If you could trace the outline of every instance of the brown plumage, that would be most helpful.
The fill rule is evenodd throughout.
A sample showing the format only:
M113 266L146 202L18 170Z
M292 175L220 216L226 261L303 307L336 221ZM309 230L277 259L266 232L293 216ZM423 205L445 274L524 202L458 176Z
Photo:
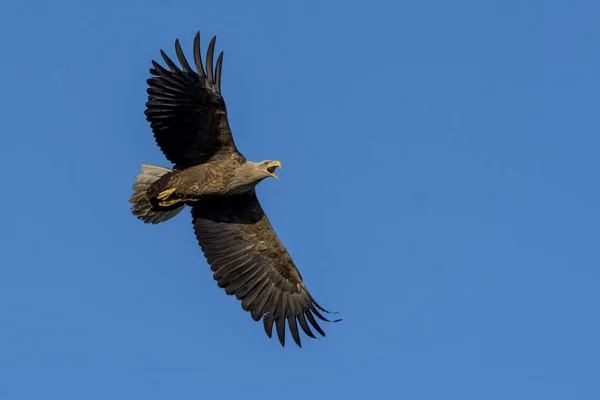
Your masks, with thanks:
M258 163L247 160L237 149L229 126L225 104L220 90L223 52L221 52L213 69L215 36L208 46L206 70L203 65L200 50L200 33L194 39L194 61L197 71L193 71L176 40L175 47L180 68L161 50L167 69L154 61L150 74L146 115L158 145L166 156L174 165L173 169L152 165L142 164L142 173L137 175L130 200L133 215L147 223L161 223L178 215L187 204L192 208L193 230L218 284L229 295L235 295L244 309L257 321L263 319L265 331L270 338L274 324L281 345L285 345L285 330L286 322L296 344L301 347L299 328L310 337L316 337L310 327L325 336L315 317L329 322L320 312L328 312L318 305L308 291L292 259L274 231L256 196L255 186L266 177L276 177L274 170L282 165L277 161L269 160Z

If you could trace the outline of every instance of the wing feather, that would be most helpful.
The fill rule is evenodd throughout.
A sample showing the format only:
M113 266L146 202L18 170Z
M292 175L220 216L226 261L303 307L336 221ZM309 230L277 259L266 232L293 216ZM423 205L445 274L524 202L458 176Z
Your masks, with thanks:
M296 344L301 347L301 341L298 325L307 336L316 338L309 327L309 323L324 337L324 332L316 321L314 314L320 319L327 320L318 312L320 308L309 293L293 261L275 233L259 203L254 190L246 194L225 198L205 200L195 203L192 209L193 225L196 236L213 273L213 277L227 294L236 296L244 310L249 312L256 322L262 318L266 335L271 338L274 324L280 344L285 345L286 324Z
M298 322L299 322L302 329L305 333L308 336L312 338L316 338L316 337L312 332L309 327L306 321L304 314L300 313L298 315Z
M184 72L189 73L193 73L193 71L186 58L182 50L178 39L176 39L175 44L176 51L177 57L182 67Z
M170 71L173 72L181 72L181 71L178 67L166 54L163 50L160 50L161 55L163 58L163 59L168 66Z
M197 33L194 39L194 59L198 72L198 73L202 78L206 77L206 73L205 72L201 55L200 44L200 32L197 32Z
M219 91L221 90L221 76L223 57L224 53L225 52L221 51L218 57L216 65L216 77L215 83Z
M293 315L288 315L287 318L288 326L294 340L296 344L300 347L302 347L299 333L296 321L297 316Z
M274 320L274 318L272 314L268 314L263 317L263 323L265 331L265 332L270 339L272 336L272 331Z
M209 43L209 45L207 51L207 75L209 80L213 83L215 83L213 72L213 63L214 49L216 42L216 36L213 36L213 37Z
M167 69L152 59L151 78L147 80L148 85L145 115L153 131L156 142L168 159L175 164L175 169L182 169L203 163L219 157L237 157L241 160L245 159L236 148L228 120L226 107L221 91L222 51L217 60L216 71L213 67L214 50L216 41L216 35L210 42L207 53L206 74L200 51L200 36L198 31L194 40L194 60L197 71L192 70L181 48L179 40L175 40L175 50L181 68L162 50L159 50Z
M305 311L306 316L311 324L322 336L326 336L324 332L315 319L310 310L311 309L309 309Z

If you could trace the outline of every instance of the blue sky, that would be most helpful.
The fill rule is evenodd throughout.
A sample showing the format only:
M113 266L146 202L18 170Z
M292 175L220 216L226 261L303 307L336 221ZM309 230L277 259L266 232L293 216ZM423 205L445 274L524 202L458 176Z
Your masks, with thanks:
M4 0L0 7L1 91L0 163L3 173L0 285L0 400L192 399L267 398L305 399L600 399L599 245L600 233L599 181L600 5L597 1L245 2L153 1L53 2ZM269 340L236 300L218 288L193 235L189 211L160 226L144 225L129 214L130 188L141 163L168 164L155 144L143 113L148 69L161 48L173 56L176 37L189 55L195 31L201 30L203 48L216 33L218 50L224 49L223 89L236 142L250 160L279 159L283 164L279 179L262 182L258 195L275 229L293 257L314 297L326 308L341 312L344 322L324 325L328 336L320 341L305 339L303 349Z

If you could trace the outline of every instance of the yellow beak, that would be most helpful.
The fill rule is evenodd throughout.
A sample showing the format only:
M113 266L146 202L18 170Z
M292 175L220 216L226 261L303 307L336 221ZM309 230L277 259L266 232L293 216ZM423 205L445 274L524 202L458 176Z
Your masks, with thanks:
M271 163L271 166L273 166L281 168L281 163L279 161L275 161ZM274 173L272 173L271 176L278 180L278 176Z

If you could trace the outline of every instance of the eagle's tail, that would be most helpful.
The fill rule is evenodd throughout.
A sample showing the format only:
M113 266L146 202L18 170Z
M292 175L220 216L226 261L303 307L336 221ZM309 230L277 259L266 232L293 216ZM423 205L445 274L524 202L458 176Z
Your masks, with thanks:
M134 216L146 223L150 223L155 224L166 221L174 217L182 211L185 205L184 204L176 208L163 211L154 210L147 195L148 189L162 176L173 170L159 166L147 164L142 164L141 167L142 172L136 176L136 181L132 187L134 191L129 201L132 205L131 211Z

